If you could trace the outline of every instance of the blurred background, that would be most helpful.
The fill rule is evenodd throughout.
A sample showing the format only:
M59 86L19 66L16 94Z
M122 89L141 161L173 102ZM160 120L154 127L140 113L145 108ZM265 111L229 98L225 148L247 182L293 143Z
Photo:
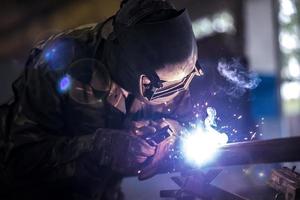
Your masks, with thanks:
M199 57L205 76L194 80L191 86L192 95L195 102L196 113L200 118L205 116L205 107L210 106L216 108L218 115L218 127L228 134L231 142L255 139L266 139L282 137L300 136L300 34L300 1L295 0L172 0L177 8L187 8L192 19L194 32L198 42ZM0 104L8 101L12 96L11 84L21 72L31 47L41 40L46 38L55 33L84 24L102 21L115 13L119 7L120 0L29 0L25 1L17 0L7 1L3 0L0 9ZM258 192L264 187L269 173L273 165L255 165L257 166L227 167L214 183L228 190L246 194L253 199L270 199ZM134 178L126 179L123 184L127 199L158 199L159 190L177 188L169 179L169 175L160 175L147 181L139 182ZM228 85L226 79L222 77L217 69L222 60L246 68L255 75L255 79L259 82L257 86L240 90L239 86ZM295 163L285 165L294 165Z

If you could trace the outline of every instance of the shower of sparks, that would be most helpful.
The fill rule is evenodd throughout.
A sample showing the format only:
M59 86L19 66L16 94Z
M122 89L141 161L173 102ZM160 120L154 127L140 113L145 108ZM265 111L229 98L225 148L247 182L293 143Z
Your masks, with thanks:
M245 115L239 111L238 107L236 112L229 115L225 115L221 118L217 117L217 113L215 109L211 106L211 102L208 101L208 99L202 99L202 102L196 102L193 106L193 111L194 121L187 124L182 125L186 127L191 127L191 131L181 137L181 143L180 150L184 160L196 167L204 166L218 157L218 149L228 143L228 141L235 142L252 141L260 138L264 135L258 130L261 129L265 123L265 118L261 117L257 123L253 125L251 129L247 131L248 133L243 132L243 127L239 126L238 123L243 123L247 119L247 115ZM206 109L207 117L203 119L202 111ZM217 95L217 92L213 92L209 95L213 96ZM231 120L229 124L224 124L227 120ZM217 123L224 123L219 127L217 125ZM245 173L249 173L248 169ZM225 116L229 119L224 119Z

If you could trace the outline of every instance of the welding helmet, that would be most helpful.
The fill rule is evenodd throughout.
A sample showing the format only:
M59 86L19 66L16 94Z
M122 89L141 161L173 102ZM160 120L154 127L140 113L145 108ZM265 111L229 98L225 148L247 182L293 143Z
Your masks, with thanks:
M137 97L148 103L161 103L169 101L182 91L187 89L189 84L194 76L201 74L196 64L197 58L197 47L195 37L192 28L190 19L186 10L175 11L175 15L168 19L154 22L144 22L138 23L128 26L123 26L115 28L114 41L118 48L114 48L115 54L119 58L116 64L119 66L117 71L119 84L125 89L132 93ZM111 76L114 77L116 73Z

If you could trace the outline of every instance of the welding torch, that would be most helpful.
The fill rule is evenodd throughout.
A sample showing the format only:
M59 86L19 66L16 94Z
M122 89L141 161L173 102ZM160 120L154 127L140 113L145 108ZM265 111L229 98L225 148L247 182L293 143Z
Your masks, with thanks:
M152 146L156 146L166 139L170 137L170 136L174 134L171 128L168 125L158 130L153 134L144 136L143 139L145 139L148 144Z

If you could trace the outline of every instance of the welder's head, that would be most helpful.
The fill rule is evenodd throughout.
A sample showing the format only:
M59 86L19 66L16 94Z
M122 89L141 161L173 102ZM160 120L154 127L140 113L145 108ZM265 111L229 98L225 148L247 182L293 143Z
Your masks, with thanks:
M197 47L190 20L186 10L177 11L171 4L165 1L157 0L128 0L121 8L115 17L113 39L116 46L114 55L118 55L117 69L111 74L122 87L148 103L162 103L171 100L182 91L187 89L191 80L195 75L199 74L199 70L196 65L197 57Z

